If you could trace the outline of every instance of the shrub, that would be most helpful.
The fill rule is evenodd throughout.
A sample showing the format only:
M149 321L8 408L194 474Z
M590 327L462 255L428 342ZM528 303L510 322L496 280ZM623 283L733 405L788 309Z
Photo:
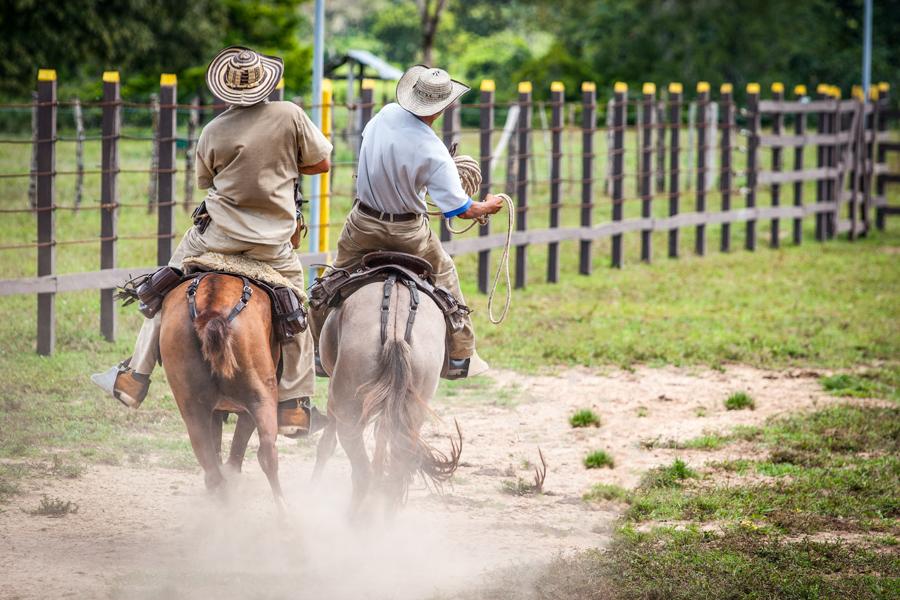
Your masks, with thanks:
M727 410L739 410L748 409L752 410L755 409L755 403L751 396L745 392L740 391L732 394L725 400L724 405Z
M600 417L590 409L581 409L570 416L569 421L571 426L575 428L587 427L591 426L596 427L600 426Z
M605 451L601 450L597 450L587 455L584 460L584 464L586 468L591 469L606 467L610 468L614 468L614 462L612 457Z

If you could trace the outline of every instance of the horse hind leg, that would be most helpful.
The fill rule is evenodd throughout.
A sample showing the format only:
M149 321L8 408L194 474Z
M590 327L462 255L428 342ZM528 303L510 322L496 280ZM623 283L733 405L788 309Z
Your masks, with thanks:
M277 402L274 396L265 395L249 403L248 408L257 428L259 441L258 461L270 484L276 504L280 511L284 512L285 508L283 495L278 474L278 452L275 444L278 430L277 417Z
M252 415L245 413L239 413L237 416L237 421L226 466L229 471L236 474L241 472L247 446L250 438L256 427Z
M368 491L372 474L372 468L365 447L363 437L363 427L356 425L338 424L337 429L341 444L351 463L352 471L352 481L353 487L350 510L351 517L357 516Z
M311 480L315 483L320 481L322 473L327 462L333 455L337 444L336 429L337 425L335 415L329 414L327 423L324 429L321 437L317 445L316 460Z
M206 487L209 491L214 492L224 489L222 485L224 478L220 469L220 460L217 450L217 442L214 438L215 432L212 426L213 413L204 403L192 403L184 407L183 416L194 453L204 471ZM219 429L219 438L221 434Z

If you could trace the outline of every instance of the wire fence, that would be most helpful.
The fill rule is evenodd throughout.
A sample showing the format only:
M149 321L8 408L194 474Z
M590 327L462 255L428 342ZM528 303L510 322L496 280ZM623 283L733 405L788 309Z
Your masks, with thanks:
M853 239L869 230L873 211L879 228L894 210L887 202L884 185L900 180L888 170L887 154L900 148L889 139L888 122L899 115L889 109L887 85L881 88L875 101L842 100L828 87L811 97L800 85L786 101L783 87L773 86L770 99L762 99L758 87L749 86L745 106L737 106L730 85L723 85L716 98L703 82L689 100L678 83L659 93L650 83L634 98L618 83L607 103L598 101L595 85L584 83L579 101L567 101L561 84L553 83L549 101L533 100L531 85L521 84L515 101L497 103L492 82L485 82L475 103L448 107L437 133L446 145L478 159L483 176L479 197L503 191L515 199L515 287L525 287L536 245L546 245L546 280L559 282L564 242L576 244L578 273L590 275L597 261L599 240L609 238L610 265L625 266L625 234L634 233L640 261L651 262L658 253L653 244L662 242L664 255L675 259L686 251L682 233L689 233L695 255L705 255L715 225L720 251L729 251L739 233L747 250L756 250L759 223L766 221L770 246L803 241L803 219L814 219L814 238L822 242L845 232ZM177 85L162 85L149 102L122 101L118 78L109 78L100 101L58 100L55 80L40 81L33 102L0 104L0 115L9 112L30 117L31 131L0 133L0 176L9 186L0 201L0 265L19 277L2 280L1 294L38 294L38 352L50 354L54 343L53 302L58 291L100 289L101 332L109 339L115 339L114 287L128 275L167 263L195 204L195 147L202 127L227 107L223 103L178 102ZM315 202L306 223L316 232L312 246L301 257L305 264L324 262L353 200L361 132L377 110L372 87L362 84L358 101L328 104L335 148L326 194L303 176L300 189ZM477 287L487 292L492 249L502 246L506 236L484 224L468 235L453 235L443 220L438 233L450 254L477 254ZM73 247L99 245L100 272L59 272L56 251L90 253ZM135 267L119 267L118 252L124 243L156 240L156 256ZM24 277L27 264L37 260L36 277ZM269 100L283 100L280 88ZM770 201L762 207L763 191Z

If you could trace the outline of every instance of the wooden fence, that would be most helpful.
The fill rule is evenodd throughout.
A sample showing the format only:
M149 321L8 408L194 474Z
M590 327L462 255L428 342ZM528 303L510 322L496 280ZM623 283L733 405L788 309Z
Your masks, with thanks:
M654 232L663 232L667 257L678 258L683 251L680 233L692 228L695 255L707 255L711 228L719 227L719 251L730 251L736 226L743 224L745 249L757 249L759 222L769 221L769 246L777 247L789 238L792 244L802 243L804 218L815 218L815 240L822 242L845 232L851 240L868 232L873 209L877 227L883 227L886 215L900 213L900 208L887 205L887 184L900 182L900 174L888 172L888 153L900 151L900 143L890 140L889 120L899 115L889 108L888 85L873 88L873 100L865 103L857 90L852 99L841 99L835 88L820 85L814 98L799 85L789 101L781 84L774 84L769 98L763 99L758 84L747 86L745 107L735 106L732 85L722 84L716 101L708 83L697 84L695 100L687 103L681 84L671 84L659 95L654 84L645 84L638 98L630 99L627 85L616 83L605 112L599 110L596 85L583 83L580 102L565 103L563 84L553 82L548 103L534 101L531 83L520 83L515 102L496 103L494 82L483 81L477 103L449 107L441 133L446 144L462 139L461 152L477 155L484 175L479 196L503 190L511 191L516 200L517 224L513 237L516 289L527 286L529 247L547 244L546 281L560 282L562 242L577 241L578 274L591 275L598 240L609 237L611 266L621 268L625 263L624 234L640 233L640 261L654 260ZM132 204L120 200L118 176L127 171L119 165L123 105L151 109L144 104L122 102L118 73L104 73L102 102L78 104L102 110L100 178L100 237L88 240L59 240L56 229L56 212L70 208L56 202L56 178L75 173L56 169L57 123L57 82L53 70L39 72L37 97L31 106L36 116L32 141L37 157L28 173L0 173L3 177L30 177L36 184L34 207L0 207L2 213L33 212L36 218L36 242L0 245L0 251L28 247L37 251L37 276L0 280L0 295L37 294L37 352L50 355L55 345L55 298L59 292L100 289L100 331L110 341L117 335L113 290L129 276L151 271L154 265L119 266L116 243L123 240L156 239L156 265L166 264L173 252L175 228L178 111L189 111L195 128L197 110L221 111L221 105L179 104L175 76L161 77L153 166L130 171L148 172L155 183L156 234L124 236L117 229L119 210ZM481 225L474 236L456 237L442 224L440 234L447 251L454 255L478 253L477 279L480 292L488 289L491 250L503 246L506 234ZM58 273L55 265L58 247L94 241L100 244L100 270L87 273ZM506 181L493 177L496 111L517 109L512 128ZM349 111L347 145L357 146L359 132L374 112L373 85L363 85L360 102L339 107ZM459 127L461 111L477 112L478 129ZM328 252L302 253L304 265L329 261ZM536 163L536 136L545 150L543 166ZM565 207L578 212L568 225L560 213ZM546 218L547 227L532 228L530 216ZM737 152L746 153L745 169L735 168ZM605 152L599 152L599 130L607 134ZM608 220L597 220L602 207L609 208ZM760 205L763 190L769 191L769 205ZM322 228L340 226L339 222L314 224ZM282 99L283 90L278 89L271 99ZM356 164L336 162L343 170ZM191 133L186 168L190 169ZM814 155L814 168L803 162ZM627 157L637 166L629 172ZM535 113L543 124L534 128Z

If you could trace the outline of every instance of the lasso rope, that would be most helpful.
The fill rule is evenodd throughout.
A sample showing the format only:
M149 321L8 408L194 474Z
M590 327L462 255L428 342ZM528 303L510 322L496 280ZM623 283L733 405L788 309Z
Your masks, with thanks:
M508 226L505 243L489 294L488 303L488 313L491 323L500 324L506 319L511 303L511 282L509 266L509 258L512 232L514 228L515 209L511 198L505 194L497 195L505 202L508 216ZM479 191L482 181L482 176L479 164L473 157L465 155L453 156L464 192L470 197L474 197ZM506 294L504 306L499 317L494 317L493 306L496 289L502 272L505 276ZM466 227L460 230L452 229L448 218L447 229L453 233L458 234L467 232L477 224L487 224L488 217L476 219Z

